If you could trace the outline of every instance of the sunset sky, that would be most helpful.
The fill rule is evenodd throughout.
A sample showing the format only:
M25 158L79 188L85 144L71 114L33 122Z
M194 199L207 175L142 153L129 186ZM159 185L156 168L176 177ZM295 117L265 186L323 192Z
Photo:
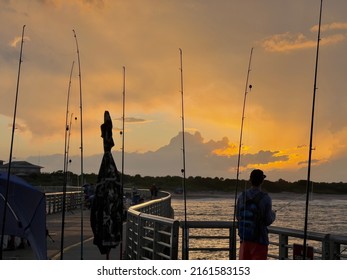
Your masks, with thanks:
M44 167L43 172L63 169L63 163L57 159L64 153L64 133L68 86L72 62L75 61L71 83L70 111L79 120L72 122L70 155L75 158L70 169L77 172L80 142L79 82L76 44L72 29L76 31L80 54L83 101L83 146L87 172L97 173L103 149L100 128L105 110L109 111L113 120L116 163L120 163L119 154L121 147L123 66L126 70L125 172L130 174L153 175L179 175L181 167L181 108L179 47L183 52L185 131L191 135L186 139L187 176L201 176L235 178L243 103L250 52L254 47L249 81L253 89L247 94L241 163L241 177L246 178L252 168L262 168L271 180L283 179L293 181L306 178L312 102L318 21L320 0L126 0L0 0L0 160L8 161L11 137L22 27L26 25L22 60L13 155L14 160L26 160ZM319 57L312 160L312 181L347 182L347 96L346 92L347 62L347 0L331 0L323 2L321 45Z

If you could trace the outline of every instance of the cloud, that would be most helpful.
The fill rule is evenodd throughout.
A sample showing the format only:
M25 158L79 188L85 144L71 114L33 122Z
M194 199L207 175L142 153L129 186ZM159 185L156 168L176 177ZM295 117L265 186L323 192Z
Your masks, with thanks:
M106 0L74 0L76 1L70 0L69 1L63 0L37 0L38 3L45 5L51 5L55 6L60 5L64 3L71 2L81 3L83 5L93 6L101 8L103 8L105 5Z
M237 160L237 154L231 155L219 155L213 152L217 149L230 147L234 146L225 137L218 141L211 140L206 143L199 132L192 134L186 132L186 172L187 176L192 176L234 178L236 177ZM124 156L125 162L125 173L132 175L140 174L142 176L181 176L182 162L182 135L180 132L177 136L173 137L169 143L155 151L151 151L143 153L135 152L125 152ZM247 178L250 171L254 168L260 168L266 171L268 180L275 181L281 178L290 181L304 180L307 172L307 161L298 162L296 169L287 169L285 166L286 163L290 164L290 155L277 151L261 150L254 153L242 154L240 170L243 178ZM333 160L321 160L313 159L312 179L316 181L326 182L331 181L344 181L345 175L344 165L345 158L340 158ZM41 155L37 157L32 156L25 159L30 162L44 167L43 172L51 172L63 169L63 154L55 154L53 155ZM102 153L84 157L84 173L97 173L99 169L102 157ZM73 155L71 159L69 170L77 174L80 172L80 159L78 155ZM120 169L121 156L121 151L113 151L113 155L118 168Z
M57 1L51 0L37 0L38 3L45 4L52 4Z
M303 145L298 145L297 148L298 149L306 148L308 146L305 144L301 144Z
M347 22L332 22L334 23L325 24L321 25L321 30L322 32L334 30L347 30ZM311 28L311 32L317 32L318 30L318 25L316 25Z
M185 136L186 146L186 169L188 176L197 176L216 177L233 178L236 172L238 155L236 151L236 143L231 143L227 137L223 137L222 139L217 141L213 140L205 141L200 132L196 132L192 134L186 132ZM136 160L136 164L140 164L147 169L145 174L157 176L154 172L158 172L161 176L170 175L180 175L179 171L182 164L182 132L175 137L173 137L168 145L162 147L156 151L142 154L142 157ZM240 168L243 172L247 172L257 166L262 166L262 168L275 170L285 167L285 163L290 161L290 156L279 151L263 150L252 153L245 153L241 155L241 164ZM177 173L173 174L172 166L178 166L175 170ZM232 149L233 153L219 152L229 150ZM151 165L146 164L145 162L151 162Z
M16 37L10 42L9 43L10 46L14 48L16 48L18 44L19 45L21 43L22 37L18 37L20 36ZM24 43L26 41L30 41L30 38L28 36L24 36L23 41L24 39Z
M283 161L288 161L290 156L286 155L278 155L280 151L265 151L261 150L255 154L249 154L243 155L243 159L244 165L257 164L267 164L272 162Z
M144 123L151 122L150 120L146 120L141 118L130 117L126 117L124 120L127 123ZM115 120L120 121L121 121L124 119L120 118L116 118Z
M26 132L27 130L27 126L24 124L18 123L17 121L15 128L17 131L22 132ZM7 125L10 127L12 127L12 124Z
M274 35L269 38L265 39L262 44L262 46L266 51L273 52L288 52L296 50L305 49L311 48L315 46L315 41L309 40L302 33L296 34L292 34L288 32L287 33Z
M280 34L274 35L267 39L263 40L262 46L266 51L271 52L281 52L281 53L294 51L308 49L316 47L317 43L315 40L311 40L301 33L299 34L283 33L285 34ZM336 44L347 39L345 34L337 34L322 38L321 45L331 45Z
M306 35L302 33L297 33L295 34L288 32L280 34L276 34L267 38L263 40L261 44L264 49L269 52L289 52L313 48L317 45L316 39L309 39ZM346 40L346 34L333 34L331 35L321 36L321 45L333 45ZM332 23L330 24L326 24L320 27L322 32L326 31L337 30L347 30L347 23ZM313 26L310 31L314 33L318 31L318 26Z
M322 160L316 159L312 159L311 162L311 164L319 164L321 161ZM307 165L308 163L307 159L306 161L304 161L298 162L298 165Z
M230 144L228 138L225 137L218 141L211 140L206 143L199 132L192 134L185 132L186 150L186 171L188 176L218 177L233 178L235 174L237 159L237 153L231 156L223 155L217 155L214 151L218 149L227 149L235 144ZM151 151L143 153L134 152L130 153L125 152L125 173L133 175L140 174L144 176L180 176L182 166L182 132L173 137L169 143L155 151ZM260 151L253 154L248 154L242 155L242 166L244 170L251 168L253 164L267 164L271 162L288 161L288 156L284 155L279 156L277 151ZM40 165L45 167L44 172L49 172L61 169L62 155L53 155L55 156L40 157ZM102 154L85 157L86 165L85 163L86 173L96 173L99 167ZM79 161L77 155L72 158L71 171L79 173ZM120 161L121 155L121 151L115 151L114 156L116 163ZM35 163L35 159L31 158L32 163Z
M337 35L333 35L325 37L322 38L322 45L334 45L340 42L345 41L347 37L346 34L335 34Z
M82 3L89 4L87 5L95 6L101 8L103 8L105 6L105 2L107 1L104 0L82 0Z

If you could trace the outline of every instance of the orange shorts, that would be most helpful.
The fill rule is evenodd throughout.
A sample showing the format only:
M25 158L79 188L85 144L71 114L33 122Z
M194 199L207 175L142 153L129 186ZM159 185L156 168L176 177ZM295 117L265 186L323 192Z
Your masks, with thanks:
M267 259L268 249L268 245L261 244L256 242L246 241L242 241L240 245L239 254L239 260L265 260Z

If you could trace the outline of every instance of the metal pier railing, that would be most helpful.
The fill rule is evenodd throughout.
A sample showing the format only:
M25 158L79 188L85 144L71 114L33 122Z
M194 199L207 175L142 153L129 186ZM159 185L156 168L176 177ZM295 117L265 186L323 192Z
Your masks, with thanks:
M174 219L173 210L171 206L171 194L166 192L158 192L159 199L149 200L150 195L148 190L138 190L147 202L132 206L128 210L125 236L123 238L125 246L125 259L168 259L170 260L195 258L194 253L201 251L204 259L217 259L214 254L218 253L220 255L224 252L223 259L233 259L232 248L238 247L239 239L233 240L232 235L234 224L230 221L188 221L184 223ZM315 232L307 232L307 242L313 249L313 258L325 260L347 260L347 236L338 235ZM286 260L294 258L294 249L295 244L303 244L304 232L300 230L269 226L270 242L268 259ZM61 211L62 193L46 193L47 207L47 214L53 214ZM79 208L82 202L82 196L80 191L67 192L67 209L73 210ZM188 249L188 253L186 258L182 248L182 256L178 251L182 247L180 241L187 237ZM180 239L180 227L182 232ZM183 230L185 225L187 230ZM187 236L182 235L186 232Z
M224 251L228 252L227 258L233 259L232 248L233 242L239 243L239 239L233 240L232 236L233 226L233 222L219 221L188 221L185 223L181 222L180 225L182 229L182 235L186 232L188 241L188 252L203 252L204 259L215 259L215 252L219 253ZM307 237L308 244L313 248L313 259L328 260L347 260L347 236L334 235L315 232L308 232ZM268 259L286 260L294 259L294 245L301 245L304 237L304 232L300 230L269 226L270 241ZM200 230L198 235L191 234L194 230ZM186 255L182 247L182 259ZM203 242L212 239L214 242ZM224 240L224 242L215 242L217 240ZM186 224L188 230L183 229ZM200 242L189 242L198 240ZM182 241L186 237L182 236ZM189 255L185 259L189 259Z
M180 221L172 219L173 215L173 211L171 207L171 194L163 192L159 194L164 197L130 207L127 214L127 226L125 241L126 246L125 255L125 259L136 260L146 259L159 260L174 260L178 258L178 244L179 222Z
M344 236L329 234L314 232L308 232L307 235L308 244L313 248L313 259L330 260L334 260L347 259L347 236ZM270 239L269 254L269 258L282 260L293 259L294 255L293 248L295 244L303 244L304 232L301 230L292 229L277 227L269 227Z
M45 195L46 199L46 214L48 215L62 212L62 208L63 194L62 192L54 192L50 193L46 193ZM79 209L83 200L83 196L81 192L82 191L68 191L70 192L66 192L66 209L67 211L71 211L77 209Z

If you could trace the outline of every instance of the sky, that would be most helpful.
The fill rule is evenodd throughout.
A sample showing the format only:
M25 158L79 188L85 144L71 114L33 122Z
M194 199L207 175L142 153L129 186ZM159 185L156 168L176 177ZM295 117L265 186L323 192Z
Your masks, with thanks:
M240 159L240 179L246 179L253 168L263 169L269 180L275 181L279 179L293 181L307 179L310 132L313 98L320 0L184 0L0 0L0 159L8 163L11 144L22 30L25 24L23 51L19 83L12 160L25 160L43 167L42 172L50 172L63 169L66 115L68 105L68 120L71 120L69 154L71 171L80 173L81 121L80 110L82 106L82 137L84 173L98 173L103 150L100 129L105 109L109 111L113 121L114 156L119 170L121 166L123 99L125 104L124 139L124 172L133 175L137 174L155 176L180 175L183 163L182 110L183 106L185 140L186 176L236 178L240 141L242 113L245 108ZM345 168L347 164L347 97L345 89L347 32L347 2L343 0L331 0L323 2L323 7L313 131L311 180L322 182L347 182ZM179 48L182 52L183 96L181 90ZM78 64L77 43L80 59ZM252 85L251 91L245 85Z

